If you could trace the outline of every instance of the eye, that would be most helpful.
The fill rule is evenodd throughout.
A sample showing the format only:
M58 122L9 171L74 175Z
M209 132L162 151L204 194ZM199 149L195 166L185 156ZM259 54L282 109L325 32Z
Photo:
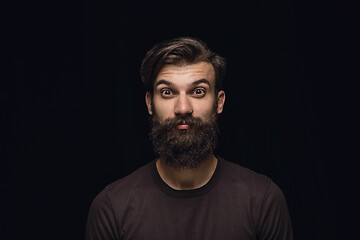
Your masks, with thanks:
M201 97L205 95L206 91L205 90L201 88L198 88L194 90L193 93L195 95L198 97Z
M170 89L163 89L160 91L162 96L167 97L171 96L173 93Z

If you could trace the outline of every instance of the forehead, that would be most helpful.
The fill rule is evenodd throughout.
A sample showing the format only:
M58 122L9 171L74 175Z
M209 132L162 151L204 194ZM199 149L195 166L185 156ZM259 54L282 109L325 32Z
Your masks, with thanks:
M186 82L189 81L195 81L200 79L204 79L208 80L211 84L215 84L215 72L213 67L211 63L205 62L199 62L199 63L177 66L179 65L165 65L159 72L155 79L154 84L156 84L159 80L178 81Z

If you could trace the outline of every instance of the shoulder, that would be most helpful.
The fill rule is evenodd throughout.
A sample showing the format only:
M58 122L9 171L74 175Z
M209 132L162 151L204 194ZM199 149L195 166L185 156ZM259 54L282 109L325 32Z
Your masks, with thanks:
M262 174L260 174L254 171L229 161L223 160L222 177L227 184L231 184L235 187L237 186L249 191L253 190L256 191L261 190L262 192L266 190L269 186L271 182L270 178Z
M243 195L247 196L252 199L256 199L261 202L266 198L282 202L284 201L284 196L281 190L277 184L273 182L271 178L239 165L222 159L223 162L221 182L222 186L229 188L233 191L239 192Z
M285 197L279 186L268 177L234 163L230 162L224 160L223 166L222 183L222 187L227 189L228 192L236 193L235 197L238 201L243 203L247 206L252 206L249 210L253 216L254 224L261 239L292 239L292 231L290 218ZM276 236L275 238L270 236Z
M154 162L152 161L141 167L136 170L127 176L116 181L106 186L105 189L110 198L111 197L121 194L121 195L125 194L129 196L130 195L135 192L147 190L146 189L152 188L153 178L153 172Z
M93 203L103 204L105 202L109 202L109 203L120 200L130 199L133 197L139 196L139 192L144 192L149 190L153 188L152 172L153 162L150 162L145 165L139 168L130 174L108 185L94 198Z

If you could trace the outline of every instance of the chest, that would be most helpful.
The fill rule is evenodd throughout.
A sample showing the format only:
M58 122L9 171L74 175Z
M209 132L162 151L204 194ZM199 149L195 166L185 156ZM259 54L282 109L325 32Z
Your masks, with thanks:
M193 240L199 239L204 240L208 239L215 240L255 239L255 220L253 214L248 208L249 204L246 199L242 199L235 197L228 197L217 194L212 196L179 199L168 197L147 197L135 200L127 205L126 209L117 215L119 231L122 235L122 239L131 240L139 240L143 239L150 240L154 239L159 240L163 239L182 240L190 239Z

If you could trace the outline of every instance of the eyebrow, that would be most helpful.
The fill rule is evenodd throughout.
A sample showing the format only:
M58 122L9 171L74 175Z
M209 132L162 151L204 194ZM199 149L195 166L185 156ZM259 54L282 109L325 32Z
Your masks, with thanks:
M169 86L173 85L173 83L169 81L165 80L160 80L155 84L155 88L156 87L161 84L165 84L165 85Z
M192 83L192 85L198 85L202 83L204 83L210 86L210 82L206 79L202 78L204 79L200 79Z
M190 85L196 86L194 85L200 85L198 84L204 83L210 86L210 82L206 79L202 78L204 79L200 79L195 81ZM166 80L161 79L163 80L159 80L155 85L156 88L159 85L164 84L168 86L170 86L175 85L171 82Z

